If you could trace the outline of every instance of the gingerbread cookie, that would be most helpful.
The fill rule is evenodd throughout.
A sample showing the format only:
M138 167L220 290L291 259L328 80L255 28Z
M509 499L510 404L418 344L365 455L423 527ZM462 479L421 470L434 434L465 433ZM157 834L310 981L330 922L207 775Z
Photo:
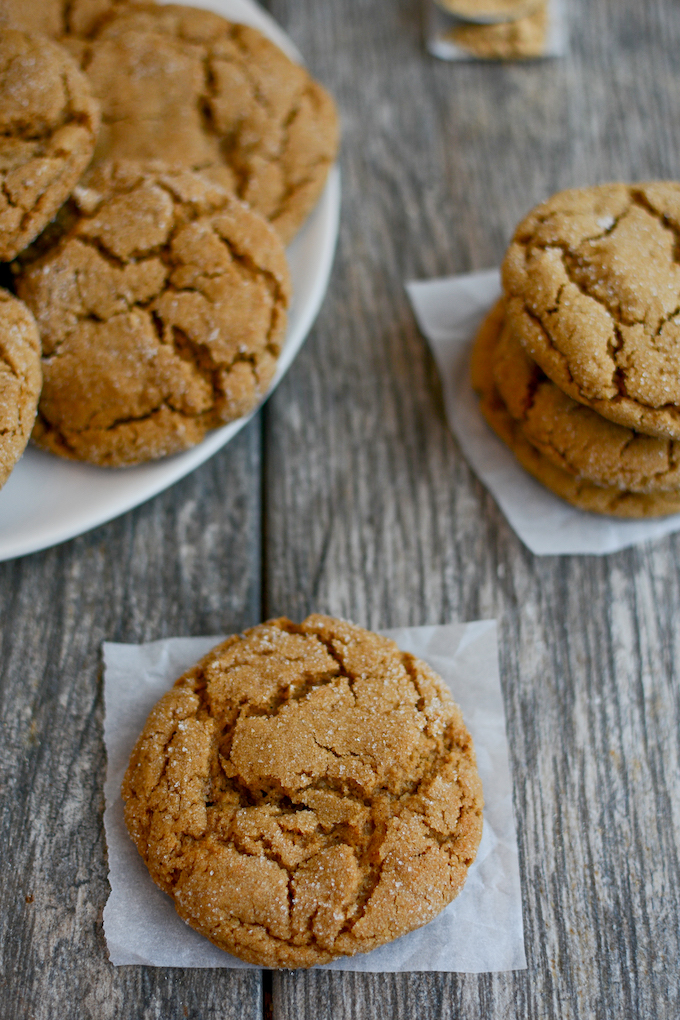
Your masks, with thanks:
M267 218L287 243L292 238L320 196L337 149L337 120L333 102L323 88L256 29L229 22L213 12L177 5L141 5L106 22L94 41L81 50L82 63L103 106L103 126L97 157L149 158L163 151L165 159L178 160L195 169L207 170L219 183L231 187L256 210Z
M53 217L60 206L69 196L92 158L99 124L99 109L88 82L71 57L61 46L46 38L12 30L0 32L0 247L0 260L9 261L28 245Z
M480 408L489 425L513 452L522 466L547 488L579 509L626 518L647 518L680 512L680 491L634 492L611 486L599 485L565 470L529 442L523 430L521 421L512 416L498 390L495 380L495 355L503 327L505 312L502 300L492 311L482 325L475 341L472 359L472 384L481 397Z
M269 967L306 967L372 949L430 921L459 893L478 848L482 826L482 795L471 738L444 683L426 664L403 652L391 641L342 621L315 615L296 625L284 619L270 621L224 642L184 675L154 708L132 754L122 789L127 827L155 882L172 897L181 917L217 945L251 963Z
M265 220L216 185L191 171L171 170L161 164L108 163L96 169L74 195L74 222L55 247L21 269L16 287L39 321L44 351L44 385L34 439L41 446L63 456L107 466L125 466L180 451L200 441L207 430L250 412L267 390L285 333L290 278L281 241Z
M506 326L502 331L494 356L494 381L499 394L527 441L555 464L574 476L603 486L644 493L680 490L680 442L646 435L613 423L563 393L530 358Z
M636 185L612 184L562 192L535 208L518 226L502 267L509 326L530 355L561 390L614 422L663 438L680 439L680 266L676 258L680 233L680 184L666 181Z
M41 387L40 340L35 321L26 306L7 292L0 289L0 487L4 484L23 452L30 436L34 421Z

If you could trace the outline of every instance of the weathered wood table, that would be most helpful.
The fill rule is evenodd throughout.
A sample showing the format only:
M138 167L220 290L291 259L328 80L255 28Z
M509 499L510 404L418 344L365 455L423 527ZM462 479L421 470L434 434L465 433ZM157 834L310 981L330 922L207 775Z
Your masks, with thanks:
M680 11L675 0L572 0L570 56L534 65L442 64L424 53L419 0L271 0L268 6L339 101L343 119L343 213L339 248L329 295L305 348L274 398L227 449L175 487L117 521L48 552L0 565L1 1018L276 1018L282 1020L463 1017L467 1020L680 1017L680 536L605 557L535 558L524 548L468 467L445 425L436 370L405 299L401 281L496 265L518 218L534 203L561 187L604 180L680 176ZM500 621L501 664L515 785L528 971L490 975L364 975L195 971L110 967L102 931L102 911L108 892L104 831L101 640L137 642L173 635L228 632L280 613L299 619L312 610L329 611L373 628L494 617Z

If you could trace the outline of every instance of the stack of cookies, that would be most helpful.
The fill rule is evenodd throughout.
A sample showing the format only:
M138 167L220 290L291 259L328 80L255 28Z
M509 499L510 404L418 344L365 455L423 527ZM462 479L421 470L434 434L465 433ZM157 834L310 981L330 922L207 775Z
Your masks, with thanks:
M503 297L485 321L477 337L473 354L473 384L481 397L481 408L489 424L514 452L523 466L549 489L581 509L624 517L653 517L680 511L680 183L653 182L636 185L611 184L562 192L535 208L519 225L503 262Z
M501 59L510 60L545 56L548 31L548 0L436 0L439 6L456 19L445 34L445 38L455 45L481 59Z
M58 455L106 466L125 466L178 452L198 443L207 431L251 411L268 389L285 336L290 281L285 249L319 198L337 150L337 120L332 99L312 78L259 32L199 8L122 0L7 0L0 11L0 176L0 260L11 264L17 298L0 293L0 485L4 481L32 433L36 444Z

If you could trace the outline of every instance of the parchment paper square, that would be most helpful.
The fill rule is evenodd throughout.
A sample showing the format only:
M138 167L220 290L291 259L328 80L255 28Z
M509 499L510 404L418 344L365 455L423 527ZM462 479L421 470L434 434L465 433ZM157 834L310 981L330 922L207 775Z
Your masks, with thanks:
M495 620L472 623L413 628L387 632L402 648L426 660L447 682L473 736L486 801L482 842L464 889L454 902L430 924L370 953L334 962L321 969L375 972L420 971L452 971L475 972L525 969L525 961L517 845L512 806L512 789L498 661ZM120 787L132 748L152 707L174 681L221 640L220 637L170 639L143 645L104 644L105 678L105 740L108 758L105 819L111 893L104 911L104 928L112 964L143 964L161 967L249 967L218 948L187 926L176 914L171 899L155 886L125 829Z

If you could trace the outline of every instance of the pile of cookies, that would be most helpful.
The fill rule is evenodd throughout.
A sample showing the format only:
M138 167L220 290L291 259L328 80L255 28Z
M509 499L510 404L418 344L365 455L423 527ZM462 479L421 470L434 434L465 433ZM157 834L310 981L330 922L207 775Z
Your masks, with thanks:
M502 59L507 60L540 57L545 55L548 35L549 0L436 0L437 4L456 19L445 34L446 40L481 59Z
M523 466L549 489L581 509L624 517L653 517L680 511L680 183L653 182L635 185L611 184L561 192L534 209L518 226L503 263L503 297L480 328L473 354L473 384L481 397L481 408L489 424L514 452Z
M201 9L131 0L13 0L0 9L0 260L12 265L14 297L4 291L0 303L0 484L5 480L31 435L38 445L59 455L104 466L125 466L178 452L198 443L207 431L251 411L268 389L285 336L290 281L285 249L319 198L337 150L337 118L332 100L319 84L256 30Z

